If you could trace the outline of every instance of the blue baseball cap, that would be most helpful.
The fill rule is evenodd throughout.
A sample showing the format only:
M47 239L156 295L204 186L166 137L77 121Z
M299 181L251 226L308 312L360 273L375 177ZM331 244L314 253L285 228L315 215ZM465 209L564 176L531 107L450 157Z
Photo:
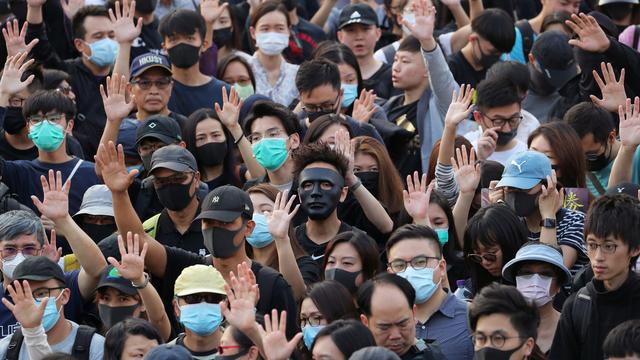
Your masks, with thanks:
M516 154L510 157L507 162L501 179L496 187L509 187L526 190L531 189L552 173L552 169L550 161L544 154L534 151L525 151Z
M503 267L502 274L503 278L510 282L515 283L515 272L523 262L534 261L547 263L555 267L562 276L558 279L558 283L560 286L567 284L571 281L571 274L569 270L564 264L562 254L556 249L548 245L541 243L533 243L521 247L517 252L515 258L510 261Z
M170 75L172 74L171 67L168 60L165 56L158 54L150 52L140 55L133 59L130 69L130 80L140 75L144 72L151 68L156 67L162 68L167 71Z

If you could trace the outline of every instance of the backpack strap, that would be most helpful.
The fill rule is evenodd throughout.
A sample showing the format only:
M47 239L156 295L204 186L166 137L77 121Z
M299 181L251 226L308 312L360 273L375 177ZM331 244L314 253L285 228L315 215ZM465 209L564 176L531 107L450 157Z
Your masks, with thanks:
M586 287L586 286L578 291L572 307L572 322L579 332L581 340L586 342L589 328L591 321L591 315L593 302Z
M12 336L5 355L5 360L18 360L19 358L20 351L24 338L22 331L20 326L18 326Z
M148 234L153 238L155 238L157 230L157 226L159 219L160 214L156 214L156 215L150 218L143 223L143 225L144 231Z
M72 351L72 355L75 359L80 360L90 360L90 350L92 338L96 331L96 329L92 327L84 325L80 325L77 331Z
M525 62L526 62L528 58L528 54L530 53L534 40L535 33L533 29L528 21L523 19L516 22L516 27L520 30L522 37L522 45Z
M598 193L598 195L603 195L607 192L606 191L598 179L591 171L587 171L586 174L587 177L593 185Z

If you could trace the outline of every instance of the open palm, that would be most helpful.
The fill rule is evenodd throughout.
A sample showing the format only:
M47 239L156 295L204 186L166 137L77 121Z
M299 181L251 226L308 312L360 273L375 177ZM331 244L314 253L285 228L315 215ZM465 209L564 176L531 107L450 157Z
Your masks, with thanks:
M100 144L97 155L94 157L97 169L102 175L105 185L113 192L122 192L126 191L133 181L138 172L139 171L135 169L128 173L124 160L124 153L122 145L119 143L117 150L114 144L110 141L107 146Z
M445 117L445 124L450 126L455 127L463 120L466 119L471 111L471 103L474 91L470 85L463 85L460 89L460 93L453 93L452 100Z
M27 55L26 51L13 56L7 57L0 81L0 92L9 95L14 95L26 89L34 79L35 75L31 75L23 81L21 81L22 75L27 68L34 63L35 59L31 59L25 62Z
M147 250L147 243L145 242L140 252L139 237L138 233L133 236L131 232L127 232L127 247L125 248L123 239L121 235L118 235L118 245L121 256L121 261L119 262L113 257L108 258L109 263L115 267L123 278L132 281L139 281L139 279L143 277L144 271L144 260Z
M119 43L130 43L140 35L142 28L142 19L138 19L137 25L134 23L135 1L128 2L127 0L124 0L121 8L120 2L116 0L115 11L115 15L113 10L109 9L109 15L114 31L115 40Z
M293 211L289 212L295 199L295 195L288 199L289 190L285 190L284 192L277 194L273 210L267 217L268 229L274 240L284 239L287 238L291 220L295 215L299 209L299 205L295 207Z
M128 83L125 76L120 76L115 72L112 77L107 77L106 86L108 91L105 91L104 86L100 84L100 92L107 117L107 119L111 121L124 119L133 109L135 105L132 98L128 103L126 97L126 90Z
M23 328L35 328L41 324L46 305L49 300L48 298L43 299L39 305L35 303L28 281L24 280L22 285L16 280L9 286L7 286L7 291L13 302L12 304L6 297L2 299L3 304L12 312Z
M227 8L228 4L229 3L225 2L221 5L219 0L203 0L200 4L200 12L206 23L210 24L215 22L219 18L223 11Z
M412 179L411 175L407 175L407 190L403 190L403 194L404 206L407 212L415 221L417 220L428 221L429 208L429 204L431 192L431 187L427 187L426 174L423 174L420 179L418 172L415 171Z
M231 88L229 96L224 86L222 89L223 106L221 109L219 104L215 102L215 109L218 116L224 125L229 129L233 128L239 125L238 121L240 110L242 106L242 102L240 98L234 88Z
M619 111L620 123L619 127L620 137L623 145L640 145L640 98L636 97L632 108L630 99L626 99L624 111L622 105L619 106Z
M459 187L460 193L470 193L475 191L480 181L480 165L476 163L475 152L472 148L469 156L467 155L466 146L462 145L461 149L456 149L456 158L458 159L451 158L451 162L455 173L455 179Z
M302 337L302 333L296 334L291 341L287 341L286 335L286 311L282 311L280 315L280 321L278 321L278 312L274 309L272 312L271 317L267 314L265 317L265 330L260 329L264 349L266 358L272 360L285 360L289 358L295 349L296 346Z
M602 95L602 100L594 95L589 95L593 103L611 112L615 112L620 105L624 104L627 97L624 86L625 68L621 68L619 80L616 80L612 64L601 62L602 79L599 75L596 70L592 71L595 80L599 87Z
M44 175L41 176L41 183L43 188L44 198L42 202L35 196L31 197L34 204L37 207L41 214L55 222L55 221L68 216L68 200L70 184L68 181L63 187L62 176L60 170L54 175L54 171L49 169L49 179L48 182Z
M416 0L413 5L413 9L415 16L415 24L411 24L405 19L403 20L403 24L408 27L414 37L420 41L424 41L433 38L433 34L435 23L435 18L436 12L435 8L430 1L424 0Z

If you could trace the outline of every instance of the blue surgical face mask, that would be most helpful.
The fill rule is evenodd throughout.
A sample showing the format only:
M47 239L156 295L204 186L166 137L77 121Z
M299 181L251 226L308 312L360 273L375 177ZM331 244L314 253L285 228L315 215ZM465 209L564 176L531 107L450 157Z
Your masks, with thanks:
M253 220L256 224L252 232L246 239L252 247L257 248L262 248L267 246L273 242L273 239L268 229L267 217L263 214L257 213L253 213Z
M448 242L449 238L449 229L447 228L440 228L435 230L438 236L438 240L439 240L441 246L443 246Z
M342 82L341 87L343 90L342 108L347 108L351 106L353 104L357 97L358 93L358 85L356 84L347 84L343 83Z
M280 168L286 160L288 156L288 151L286 147L286 138L263 138L252 146L253 153L257 161L261 166L270 171L274 171Z
M31 139L37 148L45 152L54 152L60 147L65 137L64 131L61 126L43 119L39 124L30 126L28 138Z
M99 67L104 67L109 66L114 64L117 56L119 47L118 43L114 40L107 37L89 44L91 51L91 55L88 60L90 61Z
M42 325L46 333L53 328L58 321L60 317L60 313L63 308L58 309L56 304L57 300L63 295L62 291L57 297L49 297L48 301L46 305L42 319ZM35 302L37 306L40 306L41 302L35 298Z
M317 335L326 325L319 325L315 326L309 325L307 325L302 328L303 335L303 339L304 343L307 348L307 349L311 350L311 347Z
M417 270L410 266L407 266L406 270L401 273L396 273L410 282L416 293L416 298L415 300L417 304L421 304L430 299L435 292L440 282L437 284L433 282L434 269L428 267L423 269Z
M404 20L405 20L412 25L415 26L416 22L414 13L403 13L402 16ZM402 25L402 29L405 34L410 35L412 34L410 30L406 25Z
M212 304L204 302L196 304L189 304L180 306L180 323L193 333L200 336L206 336L211 334L217 330L222 321L221 309L219 304Z

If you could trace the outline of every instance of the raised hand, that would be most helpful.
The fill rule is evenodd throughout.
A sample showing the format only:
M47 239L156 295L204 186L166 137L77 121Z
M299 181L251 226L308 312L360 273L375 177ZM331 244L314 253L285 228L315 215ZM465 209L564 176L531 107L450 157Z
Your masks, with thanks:
M127 246L125 249L123 237L118 234L118 245L121 257L121 261L119 262L113 257L107 258L108 262L116 268L122 277L135 283L139 284L144 282L144 260L147 252L148 244L145 242L141 250L140 247L140 242L138 233L133 236L131 232L127 232L126 238Z
M612 64L601 62L602 79L598 74L596 70L592 71L595 80L599 87L602 94L602 99L600 99L594 95L589 95L593 103L611 112L617 111L619 106L625 103L626 95L624 85L625 71L624 67L621 71L619 80L616 80Z
M626 99L625 104L625 110L621 104L618 109L620 119L619 130L619 134L623 145L631 146L640 144L640 97L635 97L633 108L631 105L631 99Z
M57 247L56 238L56 230L51 228L51 233L50 240L45 236L45 240L42 249L41 255L46 257L53 261L54 263L58 263L59 260L62 255L62 247Z
M410 30L412 35L421 42L422 47L426 50L432 50L435 45L435 40L433 34L435 23L436 8L427 0L415 0L413 4L413 12L415 16L415 24L411 24L407 19L403 19L402 24L406 26Z
M111 77L107 77L106 83L107 89L106 93L103 85L100 85L100 92L108 121L120 121L130 114L135 106L133 95L128 103L126 100L126 91L128 84L127 78L124 76L119 76L116 72Z
M55 222L65 217L69 216L68 209L68 202L70 183L67 179L63 186L61 171L57 171L55 175L53 170L49 170L48 177L49 177L48 182L43 174L40 178L44 194L44 198L42 202L35 196L30 196L33 202L41 214Z
M264 314L265 326L265 330L260 329L266 360L288 360L302 337L302 333L298 333L293 337L291 341L287 341L286 334L286 321L287 315L286 311L282 311L280 315L280 321L278 321L278 311L275 309L272 310L271 318L268 314Z
M488 129L483 132L482 136L478 139L477 148L477 155L479 160L486 160L493 154L496 149L498 136L497 131L500 127L494 127Z
M504 201L504 188L497 188L498 180L494 180L490 182L489 187L489 202L492 204L496 203L500 201Z
M132 183L139 171L136 168L128 172L124 160L124 151L121 143L116 148L112 141L109 141L108 145L100 144L97 155L94 156L96 168L102 175L105 185L110 189L112 193L117 192L125 192Z
M291 208L296 197L296 195L291 196L291 198L287 198L290 191L286 190L277 194L273 209L273 210L270 214L266 214L268 229L270 233L275 241L284 240L288 239L288 233L291 221L296 214L301 204L298 204L291 212Z
M604 31L602 30L594 17L581 13L578 15L574 14L571 16L571 20L566 20L565 23L572 29L574 33L578 35L578 39L573 39L569 40L569 44L585 51L601 53L607 50L610 45L610 41Z
M119 43L130 43L138 37L139 37L141 32L143 23L141 18L139 18L137 24L134 25L135 1L131 1L129 5L127 0L124 1L121 7L120 5L120 1L115 1L115 15L113 10L109 8L109 16L114 30L115 40Z
M0 93L4 96L10 96L18 93L26 89L32 82L35 76L33 74L23 81L21 81L22 75L27 68L32 65L35 60L31 59L25 62L28 54L29 53L23 52L13 56L7 57L0 81Z
M219 0L204 0L200 2L200 13L204 19L207 24L211 24L215 22L226 8L227 8L229 3L225 2L221 4Z
M555 215L563 205L563 189L559 191L556 186L557 182L557 177L554 169L551 176L547 176L547 186L542 185L541 195L539 197L539 208L542 218L555 218Z
M29 44L25 44L25 40L28 24L27 22L24 23L22 28L20 31L18 20L14 19L12 22L8 22L6 27L2 29L2 31L6 46L7 50L7 56L14 56L22 52L29 53L32 49L39 41L37 38L32 40Z
M6 298L2 297L2 302L13 314L22 327L30 329L38 327L42 322L42 318L49 298L44 298L40 304L36 305L31 289L27 280L24 280L21 285L19 281L15 280L7 289L10 297L13 301L13 304Z
M375 102L376 96L372 90L367 91L365 88L361 92L359 97L354 101L354 105L352 113L352 117L356 120L362 123L368 123L371 117L376 111Z
M233 133L233 130L240 127L239 122L239 115L243 102L240 98L235 89L232 87L228 96L225 87L222 87L223 108L221 108L219 104L215 102L214 106L215 110L223 125Z
M453 92L452 99L445 117L445 126L456 128L459 123L468 117L472 107L471 104L474 92L474 89L469 85L463 85L460 89L460 93Z
M66 17L70 20L72 19L79 10L81 8L85 6L85 0L61 0L60 3L62 7L64 13Z
M420 179L418 172L414 171L413 180L410 174L407 177L407 190L403 190L403 194L404 206L407 212L413 219L415 223L430 226L429 213L429 205L432 188L431 186L427 186L427 175L424 173Z
M455 173L455 179L459 187L460 193L474 193L480 181L480 164L476 164L475 152L472 148L469 156L467 155L466 146L462 145L461 149L456 149L456 156L457 160L451 157L451 163Z
M227 295L227 299L220 304L222 313L225 319L233 326L237 328L241 331L245 332L255 326L255 305L257 304L259 293L258 285L251 281L250 277L246 276L246 271L247 265L243 263L238 265L238 277L231 271L230 278L230 284L224 283L225 291Z

